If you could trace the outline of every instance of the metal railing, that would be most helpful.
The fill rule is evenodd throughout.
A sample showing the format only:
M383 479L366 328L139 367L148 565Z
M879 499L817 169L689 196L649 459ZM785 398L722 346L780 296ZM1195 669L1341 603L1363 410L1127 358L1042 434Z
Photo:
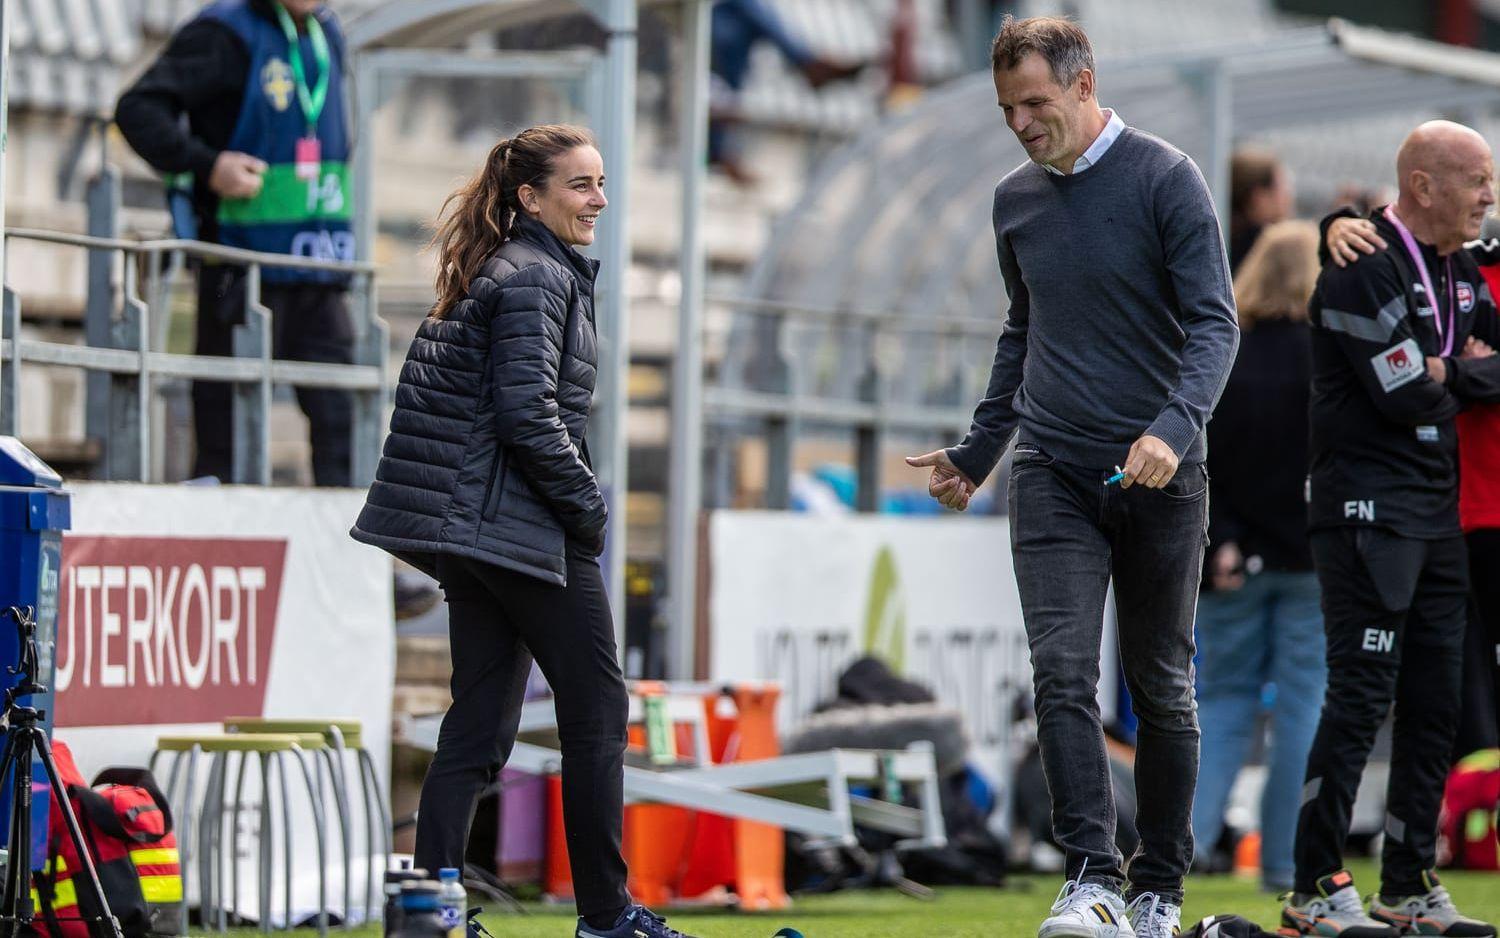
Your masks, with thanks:
M109 376L102 478L154 482L152 451L154 384L159 377L232 382L233 464L231 482L267 485L271 482L271 403L274 384L348 390L353 396L351 480L360 487L373 480L380 449L387 396L388 327L376 312L375 270L372 264L328 261L236 249L198 241L174 240L139 241L30 229L6 229L4 239L42 242L90 251L91 273L102 258L106 276L89 276L89 342L77 345L21 338L21 304L19 296L7 286L0 315L0 434L15 435L20 427L22 364L67 366ZM328 364L272 359L271 311L262 303L261 284L264 267L347 274L354 331L351 364ZM233 357L181 354L157 350L152 340L159 317L170 317L170 280L189 257L244 267L245 322L233 327ZM125 259L118 291L109 274L117 257ZM107 319L107 344L98 342L100 319ZM140 284L143 268L149 281L143 298Z
M727 313L727 345L754 342L753 360L737 363L724 356L724 366L754 373L720 379L703 390L707 423L722 434L763 436L766 446L766 508L788 508L795 442L805 426L853 434L857 510L877 511L880 503L882 450L889 437L946 438L956 442L967 430L986 382L1001 321L958 317L917 318L906 314L817 307L748 298L711 297L708 305ZM912 337L929 343L954 361L945 386L934 393L897 393L889 359L901 357L901 347ZM839 360L831 368L849 375L847 394L814 388L812 360L828 351L833 346ZM730 465L722 445L709 490L720 493L713 502L722 504ZM970 357L970 365L958 368L957 359ZM882 354L894 344L896 355Z

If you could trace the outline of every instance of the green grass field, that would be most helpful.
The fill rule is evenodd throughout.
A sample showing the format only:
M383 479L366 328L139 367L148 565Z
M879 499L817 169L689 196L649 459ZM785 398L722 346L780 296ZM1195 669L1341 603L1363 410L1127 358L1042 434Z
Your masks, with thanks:
M857 938L900 935L932 938L1032 938L1061 884L1057 877L1015 877L1007 889L954 888L940 890L935 902L918 901L888 890L799 898L787 912L755 914L668 910L669 923L702 938L769 938L781 926L792 926L809 938ZM1233 913L1245 916L1274 931L1280 908L1275 896L1261 893L1256 884L1227 877L1193 877L1189 882L1184 924L1213 913ZM487 915L484 924L499 938L571 938L573 921L571 907L529 905L527 915ZM1444 881L1466 913L1500 922L1500 874L1445 872ZM1377 882L1374 864L1357 862L1353 867L1360 889L1373 890ZM374 926L348 933L366 938L378 934Z

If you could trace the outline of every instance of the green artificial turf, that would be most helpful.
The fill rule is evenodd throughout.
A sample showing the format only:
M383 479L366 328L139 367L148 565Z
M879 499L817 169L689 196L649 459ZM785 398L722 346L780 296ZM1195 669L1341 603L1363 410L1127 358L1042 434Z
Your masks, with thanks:
M868 936L905 936L969 938L1031 938L1057 892L1059 877L1015 876L1006 889L948 888L939 890L936 900L929 902L909 898L890 890L851 892L795 899L792 909L773 913L731 913L696 910L666 910L671 925L703 938L768 938L783 925L795 928L807 938L864 938ZM1231 913L1246 916L1271 931L1277 926L1280 906L1275 896L1261 893L1256 883L1223 876L1190 879L1183 927L1208 914ZM527 905L527 914L487 915L483 921L496 938L571 938L574 919L570 906ZM1500 873L1444 872L1443 879L1464 912L1493 922L1500 921ZM1360 889L1372 892L1378 882L1373 863L1352 865ZM372 938L379 932L372 926L345 933L332 933ZM254 932L236 930L246 938Z

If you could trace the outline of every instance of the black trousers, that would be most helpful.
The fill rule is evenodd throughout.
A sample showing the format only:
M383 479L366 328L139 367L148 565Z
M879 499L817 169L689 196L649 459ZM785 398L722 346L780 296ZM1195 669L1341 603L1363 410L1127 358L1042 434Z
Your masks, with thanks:
M563 814L578 913L587 917L620 910L630 903L622 854L623 775L628 699L617 655L612 619L598 560L570 550L567 560L568 586L560 587L480 562L442 555L437 573L449 606L453 703L442 723L436 751L421 791L416 834L415 864L432 872L444 867L461 867L479 793L498 776L515 742L527 678L534 658L554 691L561 748Z
M1382 894L1407 895L1425 893L1420 873L1436 866L1435 845L1438 816L1459 711L1461 663L1469 584L1467 555L1463 537L1419 541L1370 526L1313 531L1310 542L1321 587L1327 639L1328 681L1320 722L1309 757L1295 848L1295 890L1315 894L1317 879L1341 868L1353 802L1374 738L1394 702L1395 718L1382 863Z
M1465 643L1462 708L1453 754L1455 760L1480 749L1500 746L1500 529L1474 529L1466 535L1472 589Z
M343 287L321 284L264 284L261 301L272 311L272 355L280 359L327 363L349 363L352 359L353 334ZM344 390L296 388L297 402L308 418L315 485L323 486L347 486L351 483L352 425L352 396ZM233 354L233 327L245 321L245 272L238 267L206 266L199 270L196 352L201 355L228 356ZM231 384L194 380L192 392L196 441L195 476L214 476L229 482L233 465Z
M1163 489L1107 486L1104 471L1058 461L1024 440L1016 447L1009 487L1012 554L1033 667L1038 742L1052 803L1053 835L1066 854L1067 877L1102 883L1131 897L1147 891L1179 904L1192 851L1190 812L1198 767L1199 732L1192 690L1193 625L1206 538L1208 477L1202 464L1184 465ZM1126 867L1118 848L1111 772L1096 698L1106 595L1113 582L1120 658L1138 722L1138 749L1135 764L1137 849Z

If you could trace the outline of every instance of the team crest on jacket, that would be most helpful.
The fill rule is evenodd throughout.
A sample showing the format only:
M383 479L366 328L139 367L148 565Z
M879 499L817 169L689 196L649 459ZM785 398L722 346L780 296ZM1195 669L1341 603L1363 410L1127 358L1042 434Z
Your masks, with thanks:
M1475 296L1473 288L1469 282L1459 281L1455 285L1455 290L1458 304L1461 311L1466 313L1472 310L1475 300Z
M261 70L261 82L264 93L274 108L279 112L286 111L290 105L295 88L291 70L287 63L278 57L272 57Z

